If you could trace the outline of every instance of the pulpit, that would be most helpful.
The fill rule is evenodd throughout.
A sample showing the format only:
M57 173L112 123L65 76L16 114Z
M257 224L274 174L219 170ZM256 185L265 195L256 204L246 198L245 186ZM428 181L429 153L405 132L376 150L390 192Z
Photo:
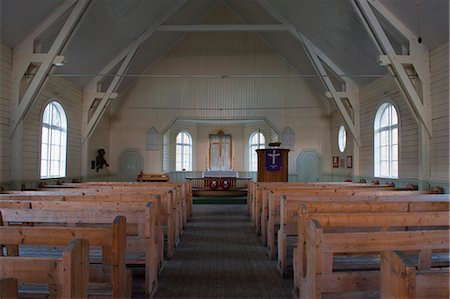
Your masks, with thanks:
M270 148L268 149L260 149L256 150L258 158L258 167L257 182L288 182L288 155L289 149Z

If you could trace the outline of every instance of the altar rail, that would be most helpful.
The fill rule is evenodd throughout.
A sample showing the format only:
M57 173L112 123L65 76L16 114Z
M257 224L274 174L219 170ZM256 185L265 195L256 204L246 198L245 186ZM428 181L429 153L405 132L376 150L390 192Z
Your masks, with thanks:
M248 184L248 183L252 181L252 178L198 178L186 177L186 180L191 182L193 190L194 189L210 189L210 181L215 179L216 180L222 179L223 180L225 179L229 181L230 187L229 185L229 190L240 189L246 189Z

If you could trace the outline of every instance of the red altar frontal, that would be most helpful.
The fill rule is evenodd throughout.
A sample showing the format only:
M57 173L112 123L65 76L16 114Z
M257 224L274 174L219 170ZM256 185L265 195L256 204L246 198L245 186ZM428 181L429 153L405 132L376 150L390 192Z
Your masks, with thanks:
M211 190L228 190L236 187L236 178L238 178L238 172L230 170L226 171L213 171L209 170L202 173L202 176L204 183L203 187L208 188Z

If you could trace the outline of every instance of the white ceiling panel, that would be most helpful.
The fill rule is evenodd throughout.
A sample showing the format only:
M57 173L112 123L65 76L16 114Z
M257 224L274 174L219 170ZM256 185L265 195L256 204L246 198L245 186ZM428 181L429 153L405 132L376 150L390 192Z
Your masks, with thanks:
M433 49L449 41L449 0L378 0L387 8L405 25L418 36L420 26L420 34L423 39L423 41L428 48Z
M4 45L12 47L23 40L27 36L32 33L43 20L65 0L0 0L0 15L1 21L0 30L1 40Z
M68 78L82 87L87 83L133 41L155 24L178 0L92 0L85 14L64 51L66 62L65 67L54 69L57 74L77 75ZM306 36L318 48L358 84L365 84L375 76L386 74L386 69L377 65L377 50L354 10L350 0L266 0L270 5L285 19ZM419 23L422 39L430 49L449 41L449 0L372 0L378 1L388 9L406 26L413 32L418 33ZM65 0L0 0L1 26L0 30L2 45L12 47L25 38L29 34ZM280 24L255 0L189 0L185 6L165 22L165 24L197 24L218 4L223 3L235 12L241 20L236 22L252 24ZM288 32L271 32L260 35L272 49L285 59L300 74L316 74L300 42ZM158 59L182 37L182 33L157 32L142 45L128 71L131 74L139 74ZM377 13L380 20L396 50L400 51L403 40L396 30L383 18ZM41 36L44 50L50 46L52 40L56 35L63 20L59 20L55 26ZM322 88L318 77L305 79L318 89ZM129 86L133 79L127 78L122 86ZM220 24L222 19L216 15L213 24Z

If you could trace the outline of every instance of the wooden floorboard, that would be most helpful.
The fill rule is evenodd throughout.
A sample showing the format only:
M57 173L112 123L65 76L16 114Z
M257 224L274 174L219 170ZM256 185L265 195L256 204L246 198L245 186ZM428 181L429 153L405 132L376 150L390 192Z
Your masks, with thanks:
M180 243L172 260L165 262L165 266L161 274L159 288L154 298L291 298L292 280L282 280L274 262L268 259L265 248L261 244L252 227L246 214L247 205L193 205L193 216L186 226Z

